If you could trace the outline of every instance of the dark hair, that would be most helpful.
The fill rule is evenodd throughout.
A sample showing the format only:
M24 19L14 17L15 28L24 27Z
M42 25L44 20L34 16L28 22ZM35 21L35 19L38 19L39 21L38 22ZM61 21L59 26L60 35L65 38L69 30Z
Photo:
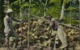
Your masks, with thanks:
M45 17L45 18L51 20L52 18L52 16L50 15L46 16Z

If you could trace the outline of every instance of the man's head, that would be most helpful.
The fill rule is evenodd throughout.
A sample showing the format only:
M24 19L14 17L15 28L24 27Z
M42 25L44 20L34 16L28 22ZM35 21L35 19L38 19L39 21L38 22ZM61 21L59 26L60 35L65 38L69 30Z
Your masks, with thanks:
M10 18L13 14L13 10L12 9L8 9L6 13L7 13Z
M45 18L51 20L52 18L52 16L51 15L47 15L46 17L45 15Z

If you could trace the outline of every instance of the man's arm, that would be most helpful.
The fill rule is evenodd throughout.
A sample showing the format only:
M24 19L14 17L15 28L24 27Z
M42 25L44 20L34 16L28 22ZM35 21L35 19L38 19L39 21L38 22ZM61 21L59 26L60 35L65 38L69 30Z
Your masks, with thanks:
M22 22L12 17L10 18L16 22Z
M49 30L52 26L53 29L57 29L58 27L58 23L53 17L50 22L50 24L48 28ZM53 28L53 26L54 26L54 27Z

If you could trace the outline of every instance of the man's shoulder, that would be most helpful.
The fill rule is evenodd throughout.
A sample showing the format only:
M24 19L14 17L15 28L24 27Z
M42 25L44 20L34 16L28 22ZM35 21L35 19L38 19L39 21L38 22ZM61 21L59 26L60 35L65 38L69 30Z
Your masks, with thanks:
M7 16L5 16L4 19L5 22L8 21L9 17Z
M7 15L3 18L5 19L8 19L9 17Z

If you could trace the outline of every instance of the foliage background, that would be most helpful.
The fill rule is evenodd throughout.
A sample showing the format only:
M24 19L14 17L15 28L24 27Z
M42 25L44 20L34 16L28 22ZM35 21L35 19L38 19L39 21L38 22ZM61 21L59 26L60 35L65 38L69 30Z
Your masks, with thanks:
M77 24L78 26L80 22L79 18L80 20L79 15L80 17L79 10L79 0L0 0L0 30L3 30L4 29L3 20L4 17L6 15L4 14L6 9L9 7L13 9L14 13L14 18L21 20L24 19L28 19L28 14L28 13L32 14L29 16L29 18L32 18L37 17L35 18L46 16L44 15L49 15L49 14L56 18L57 19L59 19L61 15L62 12L61 11L63 10L64 11L63 15L64 13L63 17L65 17L65 23L71 23L73 25ZM62 9L62 7L63 5L64 7L64 9Z

